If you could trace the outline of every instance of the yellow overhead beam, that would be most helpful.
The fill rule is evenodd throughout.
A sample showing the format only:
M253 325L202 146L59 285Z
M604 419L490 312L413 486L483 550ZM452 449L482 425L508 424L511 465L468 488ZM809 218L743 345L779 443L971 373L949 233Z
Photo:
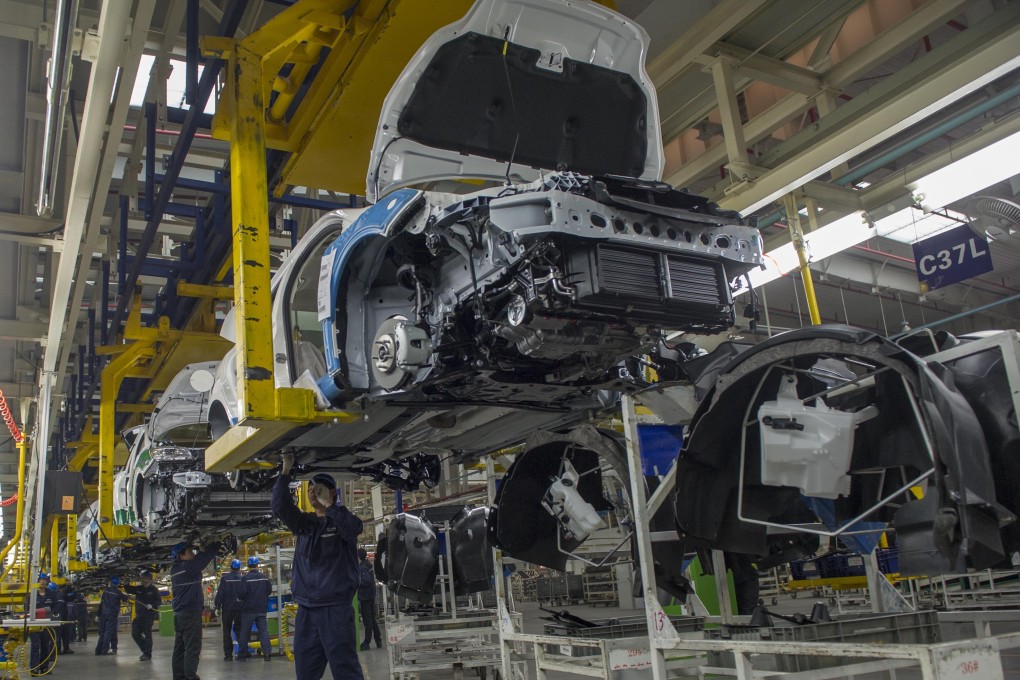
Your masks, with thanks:
M264 107L259 116L263 123L263 138L268 148L292 152L282 171L282 180L271 190L280 196L289 184L363 195L367 165L382 104L397 77L425 40L440 28L464 17L473 0L445 0L438 2L406 0L302 0L282 12L246 38L236 43L218 38L202 39L205 54L236 60L239 46L260 58L260 73L257 78ZM227 140L235 139L234 122L240 118L235 89L230 82L239 71L227 68L227 87L219 99L213 125L213 136ZM300 103L294 107L295 95L307 84ZM317 63L319 67L311 83L305 83ZM284 76L280 71L288 64L291 70Z
M229 342L214 334L202 332L171 329L167 317L160 317L155 327L142 326L140 297L135 297L123 333L123 343L96 350L103 350L114 358L102 370L100 382L99 438L96 446L82 446L68 467L79 470L86 464L92 454L98 453L98 478L99 522L102 526L102 535L111 543L116 543L131 536L130 527L114 524L113 501L113 483L115 466L120 462L116 458L116 413L124 412L144 413L148 406L135 404L118 404L116 400L124 378L146 378L150 380L142 399L148 399L152 392L164 389L185 364L195 361L222 357L229 347ZM198 351L191 353L181 350L189 347Z
M217 300L229 300L233 299L233 287L228 285L206 285L190 283L185 281L179 281L177 285L177 296Z
M305 425L334 420L352 421L357 415L339 412L317 413L311 390L276 387L274 377L275 356L273 347L266 153L268 127L282 128L266 120L268 96L285 63L305 63L311 58L307 45L334 45L345 34L348 23L342 14L353 4L345 0L303 0L284 11L259 30L227 47L221 40L213 45L220 55L229 57L227 87L220 99L215 127L218 134L229 128L234 287L234 311L238 384L239 422L206 449L206 471L223 472L235 469L277 442L289 432ZM362 0L358 6L374 6L378 0ZM283 84L279 86L288 90L293 84Z
M333 48L289 123L288 150L295 151L283 168L280 183L272 189L278 196L290 185L305 186L363 196L368 163L383 102L400 73L425 41L437 30L462 18L472 4L472 0L445 0L441 2L422 2L418 0L376 0L358 3L341 41Z

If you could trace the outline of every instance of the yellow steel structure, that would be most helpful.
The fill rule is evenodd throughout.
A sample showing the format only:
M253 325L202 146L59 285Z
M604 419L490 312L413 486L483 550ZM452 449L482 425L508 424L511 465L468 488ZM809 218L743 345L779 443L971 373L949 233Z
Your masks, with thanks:
M241 43L252 53L262 57L262 101L273 103L263 110L266 146L292 153L273 192L280 195L290 184L363 195L368 161L383 101L402 69L428 37L438 29L463 17L473 0L445 0L436 3L417 0L303 0L284 11ZM221 95L214 120L213 135L221 139L236 139L233 128L237 98ZM294 98L314 66L322 58L321 65L297 108L291 112ZM222 42L206 42L223 57L233 46ZM292 65L286 77L279 73L284 64ZM228 69L228 81L232 77L237 71Z
M266 109L273 87L286 98L292 88L279 74L286 64L301 65L318 56L320 49L330 49L322 70L350 51L357 52L370 25L363 14L397 2L361 1L349 20L344 15L354 3L347 0L304 0L282 12L264 26L241 41L205 41L206 52L229 60L227 87L220 99L217 128L220 134L229 124L234 285L239 413L239 421L206 450L206 471L223 472L238 468L295 428L315 423L355 421L360 415L341 411L317 412L311 390L275 387L270 276L267 169L264 157L271 132L272 145L282 149L281 134L292 140L298 139L308 113L296 114L286 123L266 119L281 116L279 107ZM323 82L337 83L321 74L306 95L301 111L321 101ZM302 67L290 75L296 77L308 72Z
M163 389L185 364L196 361L221 358L229 348L229 342L212 332L171 330L168 317L160 317L155 328L142 327L140 299L136 297L129 314L123 337L126 343L96 348L98 353L114 356L101 372L100 386L99 438L94 445L89 441L82 441L78 452L69 465L69 469L82 469L94 452L98 454L98 488L100 535L111 545L131 537L130 527L123 525L115 525L113 508L114 468L125 461L117 461L115 455L117 442L116 415L124 405L117 404L117 396L124 378L149 378L150 382L143 398L147 398L154 391Z
M68 572L74 572L83 571L88 569L88 564L80 560L76 559L77 531L77 515L72 513L67 516L66 533L66 538L68 551L66 567Z
M787 221L792 241L800 263L800 272L810 317L812 325L820 325L821 318L810 269L807 250L798 210L796 199L791 193L784 197L784 204L787 216Z
M16 443L19 455L18 470L18 480L15 533L0 552L0 565L1 567L12 550L17 548L16 557L11 563L0 575L0 603L7 604L17 603L27 590L27 583L23 574L19 574L21 581L9 587L6 581L8 575L24 560L23 535L25 499L25 478L27 453L29 446L29 441L27 435L22 441Z

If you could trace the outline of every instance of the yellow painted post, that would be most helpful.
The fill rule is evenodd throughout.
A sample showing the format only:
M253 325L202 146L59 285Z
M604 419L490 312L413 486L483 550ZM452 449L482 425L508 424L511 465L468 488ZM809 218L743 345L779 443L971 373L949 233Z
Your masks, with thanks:
M49 556L49 566L48 570L51 576L56 576L59 571L59 547L61 515L53 515L50 535Z
M230 84L236 108L232 117L230 153L234 286L238 388L238 396L242 411L239 419L272 419L276 417L271 316L268 198L265 135L265 106L262 87L262 58L240 43L236 43L232 55Z
M26 435L22 441L16 443L19 455L18 472L18 480L16 512L16 523L14 535L4 548L0 552L0 566L2 566L4 560L13 547L14 548L22 538L22 529L24 522L25 492L25 478L26 460L28 445L28 439Z
M791 195L785 195L784 202L792 241L800 263L800 271L812 325L817 325L821 324L821 319L811 274L803 231L801 226L795 198Z
M66 532L65 532L67 552L67 572L76 571L77 559L76 561L77 529L77 510L66 516Z

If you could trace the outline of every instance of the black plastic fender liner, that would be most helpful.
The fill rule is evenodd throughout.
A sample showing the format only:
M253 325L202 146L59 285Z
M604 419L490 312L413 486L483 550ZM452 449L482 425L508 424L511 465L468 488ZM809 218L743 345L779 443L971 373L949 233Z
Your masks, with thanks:
M977 416L989 450L993 477L998 482L996 486L997 501L1013 514L1020 514L1020 483L1009 483L1009 480L1020 480L1020 430L1002 352L997 348L992 348L945 363L952 372L956 386L965 397ZM1020 523L1014 523L1002 529L1006 554L1020 549Z
M948 372L929 368L923 360L882 337L865 330L839 325L823 325L780 334L735 357L718 375L693 418L679 461L674 506L678 531L692 546L763 555L771 540L764 526L741 521L736 514L742 422L757 386L770 368L782 363L804 370L825 358L854 358L889 370L874 377L874 385L866 393L879 407L880 417L859 426L850 470L902 466L918 474L932 467L921 428L931 441L937 459L932 482L938 487L940 507L952 509L959 518L959 528L932 521L927 530L946 533L933 542L948 554L960 549L976 567L1002 554L1001 542L989 538L988 525L1011 521L1010 515L995 505L995 489L988 454L978 421L968 403L954 387ZM765 485L760 482L760 451L757 428L748 428L744 496L744 514L756 519L788 522L786 514L800 515L800 489ZM866 485L855 476L851 496L836 503L845 520L868 507L882 488L862 492ZM798 372L798 394L804 399L830 386L816 377ZM773 370L758 396L758 402L773 398L780 373ZM918 423L905 390L909 388L920 407L923 422ZM900 553L901 565L910 566L911 556ZM865 406L850 400L844 406L851 409ZM951 540L953 530L965 540ZM945 560L955 564L953 554L944 555Z
M487 590L492 587L493 567L492 551L488 541L488 524L489 508L466 506L453 519L450 531L450 539L455 591L456 595L466 595Z
M541 431L533 433L527 440L524 452L518 455L504 476L495 498L495 506L489 516L488 529L490 542L511 557L562 571L568 558L557 546L560 529L559 522L540 504L553 478L559 475L563 458L567 457L580 477L577 488L579 495L599 512L614 508L603 496L599 453L615 453L615 445L591 426L582 426L564 434ZM560 537L559 544L564 550L573 551L583 542Z
M553 476L560 471L560 462L567 453L578 473L604 465L611 467L626 486L626 503L630 503L630 481L624 437L616 432L597 429L590 425L582 425L566 433L536 432L527 441L524 453L519 455L504 477L489 516L489 541L510 557L563 571L568 557L557 548L558 523L539 503ZM684 546L678 541L655 541L652 548L657 587L683 601L691 589L681 571L685 555ZM601 474L590 474L590 484L583 478L579 490L583 498L594 505L596 510L614 510L620 515L622 511L603 497ZM650 531L673 530L673 512L665 502L650 522ZM560 547L574 551L582 542L561 540ZM649 497L659 481L646 478L646 492ZM636 540L631 540L632 557L637 555Z
M433 599L434 587L439 568L439 547L437 535L431 523L424 519L413 515L403 513L398 515L390 522L386 532L386 566L387 586L391 592L399 596L422 603L427 603Z

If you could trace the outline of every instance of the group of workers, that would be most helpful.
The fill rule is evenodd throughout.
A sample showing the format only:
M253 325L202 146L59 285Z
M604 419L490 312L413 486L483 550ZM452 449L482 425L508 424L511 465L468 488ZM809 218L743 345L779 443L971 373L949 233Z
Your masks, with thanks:
M119 617L122 604L126 602L133 602L135 606L135 614L132 624L132 637L141 652L140 660L146 661L151 659L152 645L152 627L155 622L162 599L158 589L153 584L151 571L145 570L140 573L140 585L125 585L126 593L121 590L119 577L112 577L108 586L102 593L98 610L98 639L95 651L96 655L116 654L118 649L118 633Z
M234 660L233 641L237 641L237 661L246 661L248 656L248 642L251 630L255 627L264 661L270 661L272 652L266 617L267 604L272 592L272 583L266 575L258 570L259 558L252 556L247 560L248 572L241 574L241 561L237 559L231 560L230 571L222 575L213 606L219 611L223 634L224 660L229 661Z
M374 578L369 589L363 581L368 563L364 550L360 555L356 544L364 523L344 506L333 477L325 473L316 474L308 483L308 498L314 512L303 512L296 506L291 489L294 455L284 454L282 470L274 486L271 505L273 513L296 535L291 581L291 593L298 606L293 647L297 680L320 680L328 664L335 680L363 680L355 631L353 599L360 590L372 603L363 607L373 611L366 623L364 650L374 635L377 646L383 646L374 615ZM256 629L263 658L268 661L272 652L266 626L266 604L273 587L268 578L258 571L258 560L249 558L247 574L240 574L240 560L232 561L230 571L221 578L214 603L221 614L224 660L246 661L251 628ZM172 680L198 680L197 669L201 650L202 572L218 553L219 542L200 548L190 544L178 546L171 572L175 633ZM233 652L234 638L238 641L236 657Z
M368 649L373 637L378 648L383 645L374 610L375 582L371 563L356 544L364 523L343 505L334 479L326 473L316 474L308 483L308 496L313 512L303 512L296 506L291 490L294 456L285 453L282 469L272 493L272 511L296 536L290 588L297 608L293 647L297 680L320 680L328 664L335 680L363 680L356 639L353 600L358 594L366 633L360 649ZM222 545L216 541L200 547L188 542L174 547L170 572L175 636L172 660L172 680L199 680L197 673L202 643L203 571L216 557ZM257 631L261 656L269 662L272 650L267 628L266 612L273 585L267 576L259 571L258 558L249 558L247 573L241 574L241 562L235 558L221 580L214 601L222 616L224 660L246 661L251 628ZM140 585L121 588L119 578L113 577L100 597L97 655L116 654L118 619L123 602L131 601L136 606L131 635L142 653L139 660L149 661L152 654L152 629L162 599L148 571L140 573ZM61 625L59 633L32 633L32 669L34 674L47 673L57 655L56 644L69 654L75 628ZM51 608L51 617L70 622L85 618L85 600L70 600L64 590L40 574L38 606ZM233 638L238 641L236 658L233 652ZM79 641L87 635L79 628Z
M76 635L80 641L86 633L87 615L84 598L78 593L68 591L51 580L48 574L41 572L38 576L36 602L37 609L47 610L48 618L62 622L58 626L30 634L30 667L35 674L46 672L54 665L58 654L74 654L70 646Z

